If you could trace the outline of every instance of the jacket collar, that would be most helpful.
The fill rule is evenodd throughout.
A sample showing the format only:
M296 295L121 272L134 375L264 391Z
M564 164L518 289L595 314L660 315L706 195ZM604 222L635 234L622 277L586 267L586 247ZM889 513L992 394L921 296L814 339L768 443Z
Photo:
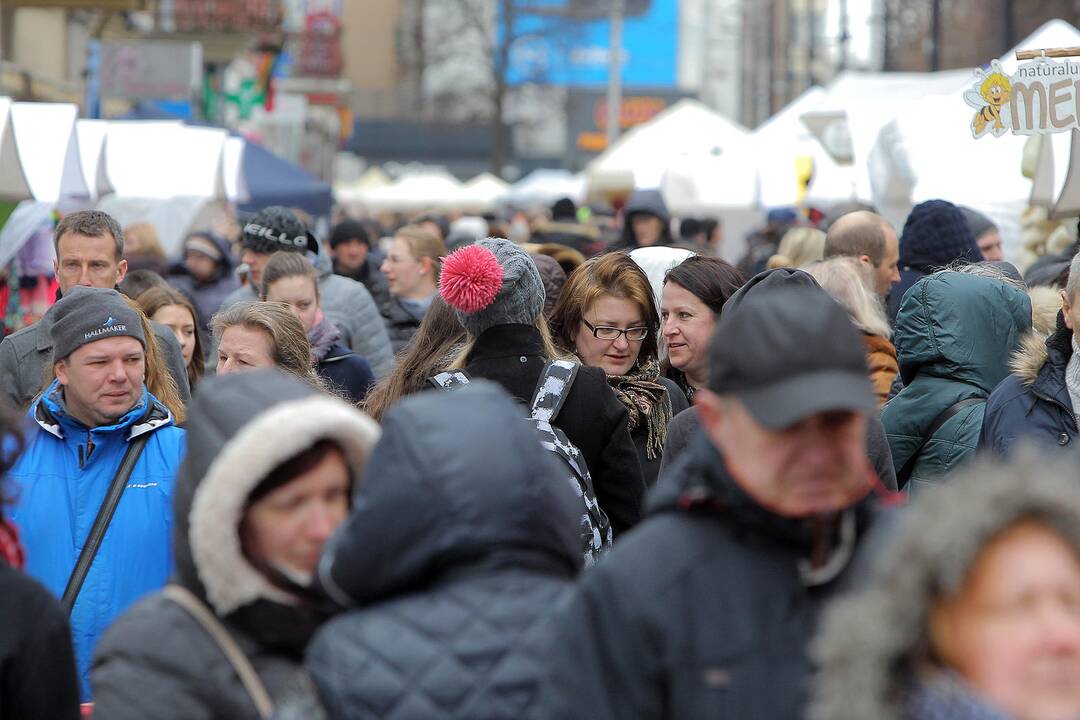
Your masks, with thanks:
M476 340L468 363L500 358L524 356L544 356L544 349L539 330L535 326L520 324L506 324L492 327L484 331Z
M30 412L33 419L41 429L60 439L64 439L64 428L86 430L97 434L126 433L126 441L173 423L173 417L170 411L143 387L140 399L133 408L111 425L88 428L67 413L59 380L54 380L43 394L33 405Z
M680 512L713 516L742 533L766 538L790 548L804 557L811 552L814 544L814 532L805 520L779 516L760 505L739 486L731 475L722 456L704 433L698 433L682 460L677 464L667 483L662 483L650 500L649 515L665 512ZM815 586L831 582L851 563L857 539L871 519L872 499L867 498L838 514L833 523L834 538L823 565L814 569L804 560L799 561L799 572L804 585Z
M1064 323L1063 315L1059 311L1056 330L1044 341L1037 335L1028 335L1010 361L1010 368L1024 386L1028 387L1036 394L1056 399L1071 407L1071 402L1065 382L1066 368L1072 356L1072 331Z

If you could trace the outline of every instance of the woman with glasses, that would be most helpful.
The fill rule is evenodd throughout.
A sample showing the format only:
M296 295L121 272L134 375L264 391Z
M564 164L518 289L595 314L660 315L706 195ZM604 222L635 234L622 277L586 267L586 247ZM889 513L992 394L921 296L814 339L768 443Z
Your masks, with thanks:
M538 383L550 361L566 359L555 346L542 313L545 293L540 274L532 258L514 243L490 237L456 251L443 261L440 284L440 296L452 307L466 333L466 343L445 370L460 371L472 380L494 380L527 408L542 390L545 400L564 395L561 388ZM598 367L578 366L552 422L579 451L592 479L596 500L608 519L616 541L642 517L646 487L628 427L627 407L618 401Z
M635 444L645 481L650 487L655 483L660 468L668 424L673 415L688 407L687 397L672 380L660 376L657 339L659 323L655 300L647 276L629 256L621 253L613 253L592 259L577 268L569 277L551 318L551 328L556 341L564 350L575 353L584 364L605 370L608 383L628 413L631 437Z

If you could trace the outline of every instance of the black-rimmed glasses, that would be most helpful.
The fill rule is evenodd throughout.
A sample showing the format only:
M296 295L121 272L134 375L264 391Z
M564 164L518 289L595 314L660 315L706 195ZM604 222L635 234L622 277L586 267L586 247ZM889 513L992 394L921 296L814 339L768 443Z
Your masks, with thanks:
M623 329L607 326L594 326L582 317L582 321L596 339L607 341L612 341L616 340L621 336L625 336L626 340L630 342L640 342L647 338L649 331L649 327L634 327Z

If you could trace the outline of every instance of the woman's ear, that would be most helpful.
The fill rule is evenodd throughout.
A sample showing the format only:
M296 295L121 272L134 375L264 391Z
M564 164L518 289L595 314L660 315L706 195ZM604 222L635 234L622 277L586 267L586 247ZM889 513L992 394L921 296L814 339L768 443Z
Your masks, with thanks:
M425 276L433 273L433 269L434 263L431 257L424 257L420 258L421 269L420 274Z

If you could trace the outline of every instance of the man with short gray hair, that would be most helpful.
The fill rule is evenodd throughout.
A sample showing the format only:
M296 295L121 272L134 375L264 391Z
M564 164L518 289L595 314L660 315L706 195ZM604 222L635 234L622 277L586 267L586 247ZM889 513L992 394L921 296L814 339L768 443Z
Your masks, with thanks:
M1071 261L1066 287L1061 291L1062 309L1058 314L1056 330L1044 340L1037 336L1027 338L1010 362L1012 374L1000 383L989 396L979 443L980 448L988 448L999 454L1007 454L1020 438L1032 440L1045 446L1067 448L1074 447L1080 432L1076 414L1080 406L1080 354L1077 350L1080 333L1080 254Z
M887 295L892 286L900 280L898 268L899 248L896 234L890 224L879 215L869 211L855 211L839 217L829 228L824 249L824 259L842 256L855 257L872 269L874 278L874 291L881 297Z
M68 293L73 287L82 286L112 289L119 285L127 273L127 262L123 258L123 234L118 222L108 214L97 210L87 210L69 214L60 221L54 231L55 262L54 269L62 294ZM50 310L36 323L18 331L0 341L0 395L12 408L26 408L43 389L45 368L52 353L50 334L52 315ZM161 324L152 323L157 344L185 404L190 400L190 390L181 350L173 332Z

